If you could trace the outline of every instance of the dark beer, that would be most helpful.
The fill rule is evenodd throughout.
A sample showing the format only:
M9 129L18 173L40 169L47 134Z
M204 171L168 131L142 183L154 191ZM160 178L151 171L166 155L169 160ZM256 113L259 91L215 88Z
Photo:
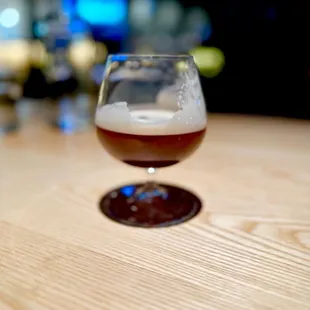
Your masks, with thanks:
M198 128L187 128L186 125L175 127L165 127L161 125L161 120L157 119L160 114L157 111L155 122L150 122L150 125L143 124L138 131L136 126L117 126L113 125L113 128L109 128L108 124L98 121L96 122L97 128L97 135L102 145L107 152L117 159L133 166L147 168L151 167L156 168L171 166L185 159L197 149L203 139L206 132L206 127ZM148 117L151 115L149 110ZM153 119L155 119L155 113Z
M188 133L167 135L138 135L116 132L97 127L97 135L102 145L106 151L116 158L126 163L134 166L147 168L150 167L157 168L171 166L185 159L197 149L204 137L206 129Z

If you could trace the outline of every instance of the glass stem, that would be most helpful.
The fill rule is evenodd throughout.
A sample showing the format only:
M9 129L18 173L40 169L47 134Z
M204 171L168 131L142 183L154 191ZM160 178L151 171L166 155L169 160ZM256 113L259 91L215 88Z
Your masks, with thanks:
M135 193L135 199L139 201L143 201L149 204L153 203L155 198L156 199L166 199L168 194L166 189L160 185L155 181L154 181L153 177L156 171L154 168L149 168L146 170L149 178L149 180L139 187L137 189Z
M167 193L166 189L159 185L153 178L154 175L156 171L155 168L148 168L147 171L147 175L148 173L149 180L145 183L139 188L138 189L136 193L136 197L140 200L151 201L157 197L158 198L166 199L167 197Z
M155 183L154 177L156 173L156 169L151 167L146 170L147 171L148 179L145 185L145 188L150 189L155 189L157 186L156 181Z

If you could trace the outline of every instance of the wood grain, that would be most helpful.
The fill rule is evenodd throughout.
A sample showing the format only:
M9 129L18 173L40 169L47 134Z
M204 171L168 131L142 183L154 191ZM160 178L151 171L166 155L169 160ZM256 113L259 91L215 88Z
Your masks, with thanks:
M97 204L102 194L113 187L147 178L144 171L126 166L109 157L100 147L93 130L73 136L62 135L42 124L36 128L0 138L0 310L88 309L93 310L146 310L150 309L253 310L307 310L310 306L310 122L262 117L211 115L207 136L199 151L184 163L158 172L157 179L171 183L176 183L197 193L203 201L204 209L195 219L183 225L161 229L134 229L111 222L99 212Z

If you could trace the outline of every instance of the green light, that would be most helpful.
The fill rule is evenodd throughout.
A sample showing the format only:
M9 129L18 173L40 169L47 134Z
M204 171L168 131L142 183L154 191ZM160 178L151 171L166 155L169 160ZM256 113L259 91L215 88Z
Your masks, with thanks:
M201 74L202 75L208 77L214 77L218 75L222 70L224 66L225 62L225 58L223 52L217 48L213 47L198 47L193 49L190 53L194 58L196 64Z

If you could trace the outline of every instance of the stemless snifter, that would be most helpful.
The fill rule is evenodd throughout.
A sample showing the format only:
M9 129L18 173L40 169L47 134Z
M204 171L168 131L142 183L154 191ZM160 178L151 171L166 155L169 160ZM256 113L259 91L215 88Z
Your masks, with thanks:
M149 175L153 175L156 169L174 165L184 160L198 148L206 133L207 115L197 69L192 56L186 55L132 55L118 54L109 56L107 62L96 111L95 121L99 140L106 151L115 158L129 165L146 169ZM200 200L193 194L183 189L173 186L149 182L130 185L115 189L107 194L101 199L100 208L109 218L124 224L145 227L167 226L183 222L191 218L198 213L201 207Z

